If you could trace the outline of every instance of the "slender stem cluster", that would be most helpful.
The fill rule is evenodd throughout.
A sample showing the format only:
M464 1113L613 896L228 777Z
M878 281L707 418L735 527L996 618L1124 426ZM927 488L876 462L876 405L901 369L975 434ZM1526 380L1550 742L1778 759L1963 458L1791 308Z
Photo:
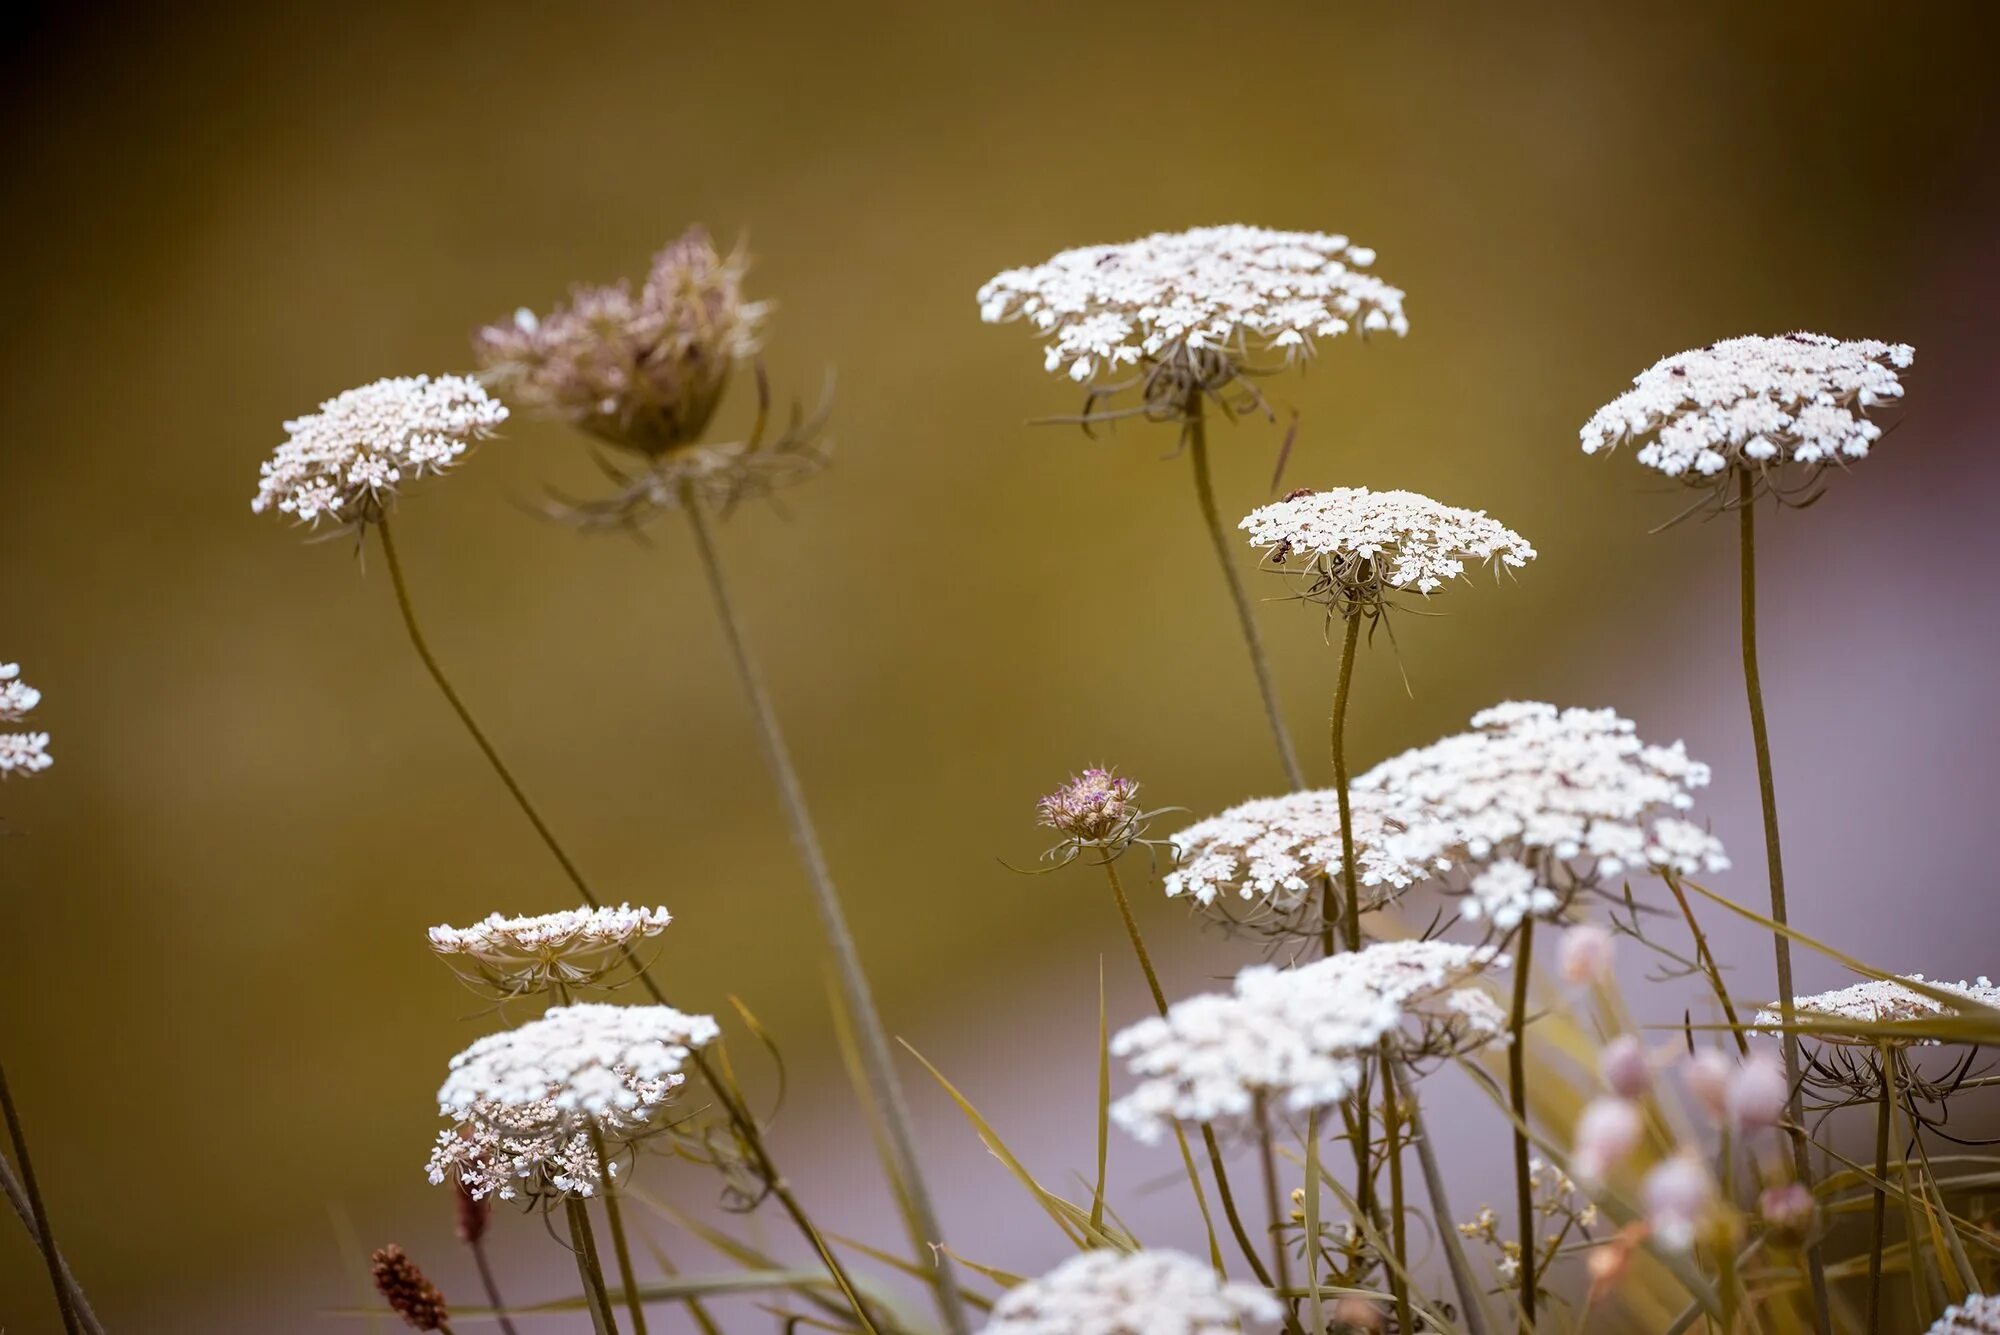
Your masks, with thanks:
M4 1118L37 1238L67 1335L79 1335L82 1327L71 1292L71 1282L65 1273L47 1211L40 1192L24 1130L5 1075L4 1067L0 1067L0 1113Z
M1528 1113L1526 1086L1526 1023L1533 948L1534 918L1523 920L1518 936L1508 1058L1509 1088L1514 1122L1512 1136L1519 1234L1520 1319L1522 1331L1534 1331L1536 1316L1538 1231L1536 1227L1529 1142L1527 1137Z

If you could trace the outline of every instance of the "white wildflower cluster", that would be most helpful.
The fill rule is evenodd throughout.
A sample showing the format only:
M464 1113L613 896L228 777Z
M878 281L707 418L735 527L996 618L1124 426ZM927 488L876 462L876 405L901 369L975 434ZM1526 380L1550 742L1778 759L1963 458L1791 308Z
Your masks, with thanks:
M1868 1025L1930 1019L1958 1013L1944 1003L1904 984L1911 981L1989 1007L2000 1007L2000 989L1985 975L1968 982L1933 981L1919 973L1905 976L1904 981L1868 980L1842 989L1796 998L1793 1004L1798 1020L1811 1022L1858 1021ZM1836 1033L1815 1033L1808 1037L1830 1042L1851 1041L1869 1043L1880 1041L1880 1035L1856 1034L1851 1039ZM1761 1009L1754 1020L1758 1026L1775 1026L1784 1023L1780 1008L1774 1006ZM1928 1045L1936 1040L1919 1040Z
M2000 1335L2000 1296L1972 1294L1965 1297L1964 1301L1947 1308L1936 1323L1928 1330L1927 1335Z
M507 918L497 913L467 928L438 925L428 930L431 949L466 977L510 996L554 986L581 986L600 981L634 943L660 934L673 921L666 907L636 908L623 903L617 907L579 908L539 915Z
M624 1072L620 1077L630 1106L611 1106L587 1121L558 1106L553 1097L515 1103L485 1098L474 1103L453 1128L440 1132L426 1167L432 1185L453 1181L465 1187L474 1199L536 1197L548 1192L589 1197L619 1173L618 1150L659 1128L657 1116L686 1077L677 1072L648 1080Z
M318 412L284 423L288 438L261 467L261 481L251 509L258 514L273 509L310 525L326 519L359 524L379 515L404 481L447 470L478 440L490 434L507 418L507 409L471 378L447 375L388 378L345 392L321 404Z
M1468 564L1520 569L1536 556L1535 549L1520 535L1480 512L1447 505L1416 493L1343 487L1322 491L1305 491L1255 510L1238 524L1254 545L1267 549L1269 562L1280 567L1294 554L1306 558L1308 570L1318 570L1334 582L1330 597L1358 591L1375 584L1427 594L1465 573Z
M1598 410L1579 432L1583 451L1593 454L1630 440L1643 441L1637 459L1664 474L1704 485L1732 468L1766 473L1788 463L1817 468L1863 458L1883 432L1864 414L1905 393L1897 372L1912 365L1912 347L1872 340L1842 341L1819 334L1793 333L1779 337L1743 336L1663 359L1634 379L1634 387Z
M16 774L32 774L49 768L54 762L47 750L50 735L40 731L0 732L0 780ZM15 663L0 663L0 724L18 724L40 703L41 693L21 679L19 665Z
M1168 897L1185 897L1228 921L1244 921L1268 930L1307 935L1318 932L1322 878L1339 881L1344 872L1337 791L1321 789L1247 801L1188 827L1171 837L1176 866L1164 878ZM1443 859L1412 861L1404 856L1401 837L1410 826L1432 819L1422 808L1405 808L1381 792L1352 793L1351 810L1359 899L1363 912L1388 904L1395 892L1449 867Z
M1376 256L1343 236L1232 225L1156 234L1134 242L1070 249L1039 265L1002 272L977 293L983 319L990 324L1025 318L1047 337L1046 367L1082 382L1119 368L1172 361L1188 352L1214 352L1233 359L1271 350L1288 358L1311 353L1315 341L1350 331L1407 333L1402 291L1365 272Z
M1692 791L1709 783L1709 767L1691 759L1680 742L1664 747L1644 744L1632 723L1610 710L1565 709L1546 704L1513 702L1474 715L1471 730L1390 759L1357 778L1355 789L1388 793L1429 807L1439 818L1402 834L1403 855L1411 859L1446 858L1469 878L1464 913L1509 931L1529 916L1552 916L1580 888L1639 866L1691 874L1728 868L1720 840L1678 814L1692 806Z
M1231 992L1198 995L1174 1004L1165 1017L1150 1017L1120 1032L1110 1046L1141 1082L1110 1109L1119 1126L1147 1144L1158 1140L1177 1121L1218 1123L1233 1129L1252 1130L1260 1106L1276 1113L1302 1113L1346 1098L1361 1078L1362 1060L1409 1017L1489 1026L1498 1009L1456 1000L1440 1010L1433 1004L1475 972L1508 963L1491 949L1440 942L1399 941L1379 944L1293 969L1258 964L1239 972Z
M1211 1265L1181 1253L1164 1249L1128 1253L1094 1249L1069 1258L1047 1274L1013 1287L995 1303L986 1331L993 1335L1248 1335L1273 1328L1285 1315L1281 1304L1263 1288L1220 1280Z

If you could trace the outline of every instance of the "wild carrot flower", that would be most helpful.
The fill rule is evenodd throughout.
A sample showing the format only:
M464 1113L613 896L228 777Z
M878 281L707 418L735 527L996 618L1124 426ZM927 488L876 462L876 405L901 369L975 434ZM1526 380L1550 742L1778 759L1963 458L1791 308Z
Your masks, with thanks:
M0 732L0 779L39 772L50 767L54 762L47 750L49 735L43 732ZM0 724L17 724L40 703L41 693L21 679L19 664L0 662Z
M539 915L508 918L496 913L469 927L434 926L428 932L431 949L465 978L508 996L549 989L557 984L572 987L596 984L625 960L634 943L659 935L673 919L665 907L636 909L623 903L616 907L580 908Z
M1409 1018L1438 1026L1463 1042L1477 1041L1505 1027L1497 1008L1458 996L1459 984L1482 969L1507 965L1492 949L1441 942L1386 942L1291 969L1259 964L1239 972L1231 992L1192 996L1118 1033L1111 1046L1141 1083L1111 1107L1112 1118L1137 1139L1152 1144L1176 1121L1218 1123L1234 1129L1254 1129L1257 1112L1300 1113L1343 1100L1360 1081L1363 1059Z
M1158 419L1178 419L1187 412L1190 397L1222 390L1264 357L1287 362L1312 354L1316 341L1350 332L1407 334L1402 292L1370 274L1375 252L1338 235L1230 225L1151 235L1134 242L1070 249L1039 265L1005 271L984 284L977 295L983 320L991 324L1025 319L1046 339L1045 367L1081 383L1130 371L1142 390L1145 414Z
M345 392L321 404L317 412L283 423L289 437L261 467L260 487L252 502L253 513L274 509L312 526L330 518L346 525L366 524L386 512L404 482L448 470L480 439L490 435L507 418L507 409L466 376L391 377Z
M371 1258L371 1270L376 1288L390 1307L411 1328L421 1331L436 1331L444 1328L449 1315L443 1296L399 1246L391 1244L375 1251Z
M1853 1020L1864 1025L1931 1019L1957 1013L1945 1004L1897 981L1870 980L1841 989L1797 998L1793 1004L1798 1020L1817 1025ZM1930 980L1920 973L1906 976L1906 981L1960 996L1983 1006L2000 1007L2000 990L1984 975L1970 982ZM1816 1032L1807 1036L1822 1042L1871 1045L1880 1042L1934 1044L1934 1039L1898 1039L1858 1030L1850 1035L1837 1032ZM1784 1022L1779 1007L1762 1008L1753 1021L1757 1026L1778 1026Z
M1167 897L1187 897L1213 918L1277 935L1315 936L1320 932L1321 880L1342 877L1342 847L1337 792L1325 789L1247 801L1185 828L1170 838L1176 864L1163 880ZM1402 889L1448 867L1444 859L1412 861L1404 856L1402 838L1411 824L1434 819L1423 807L1399 804L1386 793L1353 793L1351 801L1360 907L1365 913L1383 907Z
M427 1170L432 1183L460 1182L478 1199L494 1193L507 1200L524 1190L588 1196L618 1170L616 1151L659 1129L659 1115L685 1077L681 1069L691 1052L713 1040L720 1031L711 1016L685 1014L668 1007L581 1004L553 1008L529 1024L481 1038L456 1057L438 1097L440 1112L458 1125L440 1134Z
M1975 1295L1967 1296L1964 1302L1948 1307L1926 1335L2000 1335L2000 1296Z
M1864 458L1882 432L1866 413L1904 394L1898 372L1912 365L1912 347L1873 340L1842 341L1820 334L1794 333L1779 337L1743 336L1665 358L1635 378L1634 387L1598 410L1579 432L1583 451L1593 454L1629 441L1640 442L1638 462L1699 487L1731 484L1736 471L1748 472L1760 487L1777 487L1788 465L1810 482L1827 468Z
M1054 791L1037 800L1037 825L1057 831L1062 839L1042 856L1063 866L1090 849L1107 859L1120 855L1134 843L1154 843L1146 837L1151 820L1163 812L1144 810L1138 801L1139 783L1110 769L1093 766L1073 776Z
M1610 710L1566 709L1540 703L1505 703L1473 716L1472 730L1389 759L1355 780L1356 790L1380 791L1434 807L1440 819L1405 833L1403 852L1413 859L1447 858L1467 880L1464 913L1507 932L1528 916L1553 917L1582 890L1636 866L1690 873L1725 869L1729 865L1719 840L1678 814L1693 805L1692 791L1709 783L1709 768L1690 758L1680 742L1664 747L1642 743L1632 723Z
M1257 508L1239 523L1254 545L1266 549L1266 569L1299 572L1307 599L1324 603L1344 615L1379 612L1389 592L1411 590L1427 595L1465 574L1468 564L1510 570L1524 567L1537 553L1523 537L1480 512L1446 505L1414 492L1342 487L1323 491L1300 490L1280 501Z
M1013 1287L995 1303L986 1331L993 1335L1154 1335L1247 1335L1274 1327L1283 1317L1282 1305L1263 1288L1220 1280L1209 1264L1170 1250L1146 1250L1130 1253L1094 1249L1071 1257L1046 1274Z

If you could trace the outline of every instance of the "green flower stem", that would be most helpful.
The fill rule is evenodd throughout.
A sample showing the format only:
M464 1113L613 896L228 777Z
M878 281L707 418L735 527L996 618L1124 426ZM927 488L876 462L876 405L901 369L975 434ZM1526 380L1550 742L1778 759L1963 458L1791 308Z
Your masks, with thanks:
M566 1194L564 1198L573 1251L592 1323L594 1335L618 1335L618 1329L612 1311L586 1203L582 1197Z
M1236 566L1240 545L1232 541L1218 511L1209 461L1202 396L1198 389L1190 393L1185 408L1185 438L1192 461L1200 509L1232 599L1271 730L1289 786L1294 792L1305 788L1304 775L1285 724L1269 664L1254 617L1253 607Z
M643 1299L640 1293L619 1205L612 1188L610 1166L601 1132L593 1122L590 1133L593 1150L603 1171L603 1186L602 1197L623 1293L632 1324L633 1335L648 1335Z
M1437 1232L1460 1300L1460 1312L1468 1335L1489 1335L1480 1282L1474 1272L1453 1222L1455 1217L1444 1189L1442 1172L1414 1090L1401 1070L1391 1070L1388 1078L1396 1082L1409 1124L1430 1199Z
M860 1058L880 1105L890 1151L918 1235L912 1239L920 1253L932 1256L929 1276L939 1310L951 1335L968 1335L969 1323L929 1189L924 1179L905 1098L895 1071L886 1034L775 713L741 627L720 564L708 518L693 482L683 482L680 496L739 681L755 720L760 746L780 798L794 844L802 862L856 1032Z
M1400 1116L1393 1066L1397 1059L1394 1043L1384 1038L1379 1050L1383 1074L1382 1085L1384 1104L1383 1114L1391 1204L1390 1226L1394 1264L1389 1279L1397 1314L1396 1330L1406 1332L1414 1331L1408 1287L1408 1262ZM1450 1221L1440 1221L1439 1228L1450 1227Z
M1286 1293L1292 1289L1289 1261L1289 1250L1284 1239L1283 1224L1289 1213L1283 1210L1272 1135L1266 1104L1261 1094L1257 1099L1255 1111L1259 1154L1266 1207L1269 1218L1278 1289ZM1316 1240L1309 1240L1309 1245L1316 1245Z
M1751 471L1739 470L1737 504L1740 525L1741 635L1743 666L1758 774L1767 858L1772 920L1784 928L1788 923L1772 759L1759 669L1756 632L1755 482ZM1773 933L1780 1014L1784 1027L1782 1044L1785 1072L1791 1093L1789 1102L1794 1168L1798 1181L1810 1190L1813 1182L1803 1108L1799 1037L1794 1030L1795 1000L1790 941L1784 930ZM1821 1246L1816 1238L1808 1240L1807 1259L1815 1311L1814 1318L1819 1335L1830 1335L1829 1299Z
M1330 743L1341 832L1342 868L1346 899L1345 930L1348 950L1359 951L1362 944L1354 836L1345 749L1345 725L1361 621L1359 613L1347 615L1339 671L1330 724ZM1330 880L1323 884L1323 912L1322 943L1326 955L1335 953L1333 918L1337 915Z
M1893 1115L1892 1087L1887 1067L1892 1058L1886 1044L1879 1044L1877 1050L1877 1074L1880 1091L1877 1110L1871 1240L1868 1276L1868 1330L1880 1329L1881 1284L1886 1242L1886 1215L1887 1197L1884 1184L1887 1178L1890 1134Z
M1520 1330L1532 1333L1536 1324L1536 1280L1538 1237L1535 1221L1529 1140L1524 1129L1528 1124L1525 1060L1526 1037L1525 1028L1532 960L1534 918L1528 917L1522 920L1519 934L1511 1019L1511 1041L1508 1054L1509 1083L1514 1122L1512 1134L1518 1222L1520 1289Z
M1201 1132L1225 1216L1238 1246L1259 1282L1269 1288L1272 1283L1271 1274L1265 1267L1241 1217L1232 1192L1218 1141L1210 1125L1202 1123ZM1114 863L1106 859L1104 866L1118 908L1159 1013L1163 1018L1168 1012L1168 1003ZM1190 1174L1205 1220L1208 1210L1190 1159ZM1182 1136L1176 1123L1176 1136ZM1183 1139L1182 1146L1185 1157L1186 1147Z
M34 1228L67 1335L79 1335L82 1329L46 1209L41 1196L22 1125L5 1076L4 1067L0 1067L0 1112L4 1117L33 1221Z
M386 515L377 523L397 604L409 639L422 664L517 805L552 854L583 901L593 909L602 903L497 751L445 673L422 632ZM752 1155L760 1175L791 1220L826 1265L865 1329L871 1332L875 1329L847 1273L778 1171L753 1115L723 1089L704 1053L697 1051L692 1060L725 1107L732 1123ZM661 990L628 945L621 953L655 1004L669 1005Z

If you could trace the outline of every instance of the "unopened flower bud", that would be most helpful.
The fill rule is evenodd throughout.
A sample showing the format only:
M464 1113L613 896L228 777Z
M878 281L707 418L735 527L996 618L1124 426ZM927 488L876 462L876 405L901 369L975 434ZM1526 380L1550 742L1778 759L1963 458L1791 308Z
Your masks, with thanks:
M1785 1115L1790 1087L1777 1060L1765 1053L1757 1053L1744 1060L1733 1073L1727 1090L1726 1105L1730 1123L1740 1132L1751 1133L1776 1127Z
M1690 1093L1707 1117L1717 1125L1723 1124L1728 1114L1728 1098L1734 1067L1728 1058L1714 1048L1702 1048L1685 1061L1685 1079Z
M1635 1148L1643 1135L1643 1120L1637 1106L1622 1097L1600 1097L1591 1101L1580 1114L1574 1132L1572 1166L1579 1179L1592 1183L1601 1182L1612 1168Z
M1388 1317L1381 1304L1369 1299L1351 1295L1341 1298L1334 1306L1331 1313L1331 1329L1339 1335L1378 1335L1388 1329Z
M1090 767L1038 802L1038 824L1061 832L1066 838L1079 844L1100 845L1128 840L1140 809L1136 799L1140 784L1107 769Z
M1575 986L1592 985L1609 981L1615 957L1615 940L1608 930L1592 924L1584 924L1571 929L1563 936L1558 948L1558 963L1560 972L1565 981Z
M1646 1175L1641 1188L1648 1224L1661 1245L1671 1250L1685 1250L1692 1245L1708 1214L1714 1195L1714 1183L1705 1165L1693 1154L1680 1154L1657 1165Z
M1650 1060L1641 1040L1631 1035L1622 1035L1614 1039L1604 1047L1599 1056L1599 1071L1607 1086L1622 1098L1637 1099L1645 1095L1651 1087L1652 1073Z
M1793 1182L1766 1189L1759 1197L1759 1213L1778 1240L1791 1245L1798 1245L1810 1234L1816 1215L1816 1206L1811 1192L1800 1183Z

